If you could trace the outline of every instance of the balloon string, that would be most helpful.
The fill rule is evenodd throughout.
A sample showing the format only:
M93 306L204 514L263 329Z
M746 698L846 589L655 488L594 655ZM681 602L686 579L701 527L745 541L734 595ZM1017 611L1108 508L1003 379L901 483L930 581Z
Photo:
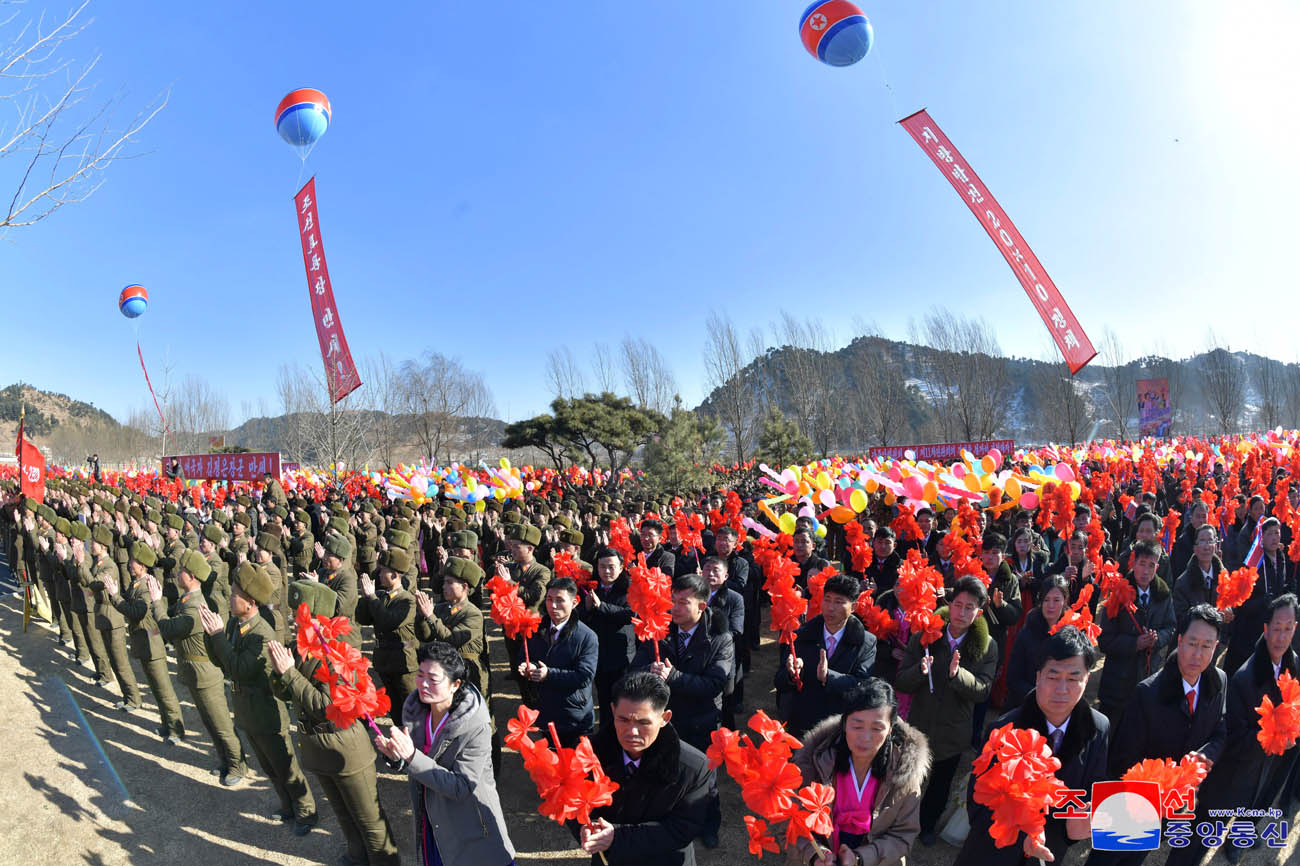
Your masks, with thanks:
M875 56L878 66L881 79L889 98L892 113L891 122L902 119L898 105L897 95L890 82L884 59L879 44L874 44L871 53Z
M164 430L170 434L170 430L164 417L160 407L146 368L139 342L137 342L137 351L143 373L157 412Z

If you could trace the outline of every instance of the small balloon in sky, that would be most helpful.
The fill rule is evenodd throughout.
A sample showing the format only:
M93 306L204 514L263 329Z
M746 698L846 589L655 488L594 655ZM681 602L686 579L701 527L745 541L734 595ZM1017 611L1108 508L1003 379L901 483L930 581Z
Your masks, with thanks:
M829 65L839 67L852 65L865 57L870 51L873 40L873 31L870 23L860 8L848 0L818 0L807 7L800 20L800 37L806 49L817 59Z
M321 91L310 88L301 88L291 92L282 99L276 109L275 122L277 131L283 140L297 150L304 159L327 130L333 112L328 99Z
M119 295L119 310L125 317L133 319L138 317L146 311L148 300L147 290L143 286L136 284L132 284L124 288Z

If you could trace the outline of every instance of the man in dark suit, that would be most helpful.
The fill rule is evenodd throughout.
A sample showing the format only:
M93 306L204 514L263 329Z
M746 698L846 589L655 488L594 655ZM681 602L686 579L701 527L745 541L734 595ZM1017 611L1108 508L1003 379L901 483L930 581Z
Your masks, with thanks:
M1271 600L1267 608L1264 633L1246 662L1231 676L1226 709L1226 739L1222 754L1198 789L1194 828L1209 820L1210 810L1231 809L1267 809L1280 793L1296 755L1295 747L1280 756L1267 754L1259 743L1260 717L1255 711L1267 694L1276 706L1282 699L1277 682L1283 671L1300 680L1300 666L1291 644L1295 633L1298 602L1295 595L1288 593ZM1198 832L1192 835L1189 846L1174 849L1166 863L1170 866L1187 866L1198 862L1204 853L1204 844ZM1223 845L1225 857L1234 864L1245 851L1231 844Z
M728 623L731 632L735 656L731 680L723 696L721 725L732 729L736 728L736 710L743 705L744 677L749 670L750 654L748 643L744 639L745 602L741 595L728 585L728 575L726 562L718 556L709 556L704 561L702 575L710 589L709 608L713 615Z
M1159 672L1142 681L1127 704L1110 745L1109 766L1111 777L1117 779L1142 760L1167 758L1178 761L1190 755L1210 769L1221 756L1226 738L1225 712L1228 688L1226 674L1212 665L1223 622L1222 614L1207 603L1191 607L1178 635L1176 649ZM1089 866L1139 866L1148 852L1116 852L1094 851L1088 862Z
M732 679L735 660L730 623L708 608L709 589L701 575L685 575L673 581L672 623L666 638L659 642L657 659L650 645L643 645L633 660L632 670L646 670L664 680L671 689L669 707L674 717L674 727L683 741L702 751L708 748L713 731L717 729L721 715L723 695ZM717 848L721 817L720 800L715 789L710 791L707 817L701 838L706 848Z
M539 713L538 724L543 731L551 723L555 724L562 746L573 747L581 737L591 733L594 727L594 711L591 690L598 663L598 642L594 632L573 615L578 594L576 584L571 578L554 578L547 586L544 602L545 614L542 626L527 642L531 663L522 660L518 666L518 674L532 684Z
M872 561L865 571L864 576L876 593L876 597L888 590L892 590L897 582L898 571L902 561L901 557L895 549L896 534L889 526L882 526L875 530L872 541Z
M1046 737L1061 766L1055 776L1069 788L1090 791L1094 782L1106 779L1110 724L1104 715L1093 709L1083 699L1098 652L1083 633L1069 625L1052 636L1045 645L1034 689L1021 705L994 721L993 730L1011 723L1016 728L1035 730ZM992 814L989 808L975 802L973 794L975 778L972 773L966 802L971 826L954 866L1019 866L1038 858L1061 863L1073 842L1090 836L1089 818L1047 818L1044 842L1022 835L1017 844L1002 848L996 847L991 836Z
M1258 573L1251 595L1245 602L1236 608L1232 636L1224 660L1225 671L1231 676L1252 653L1268 619L1268 606L1272 600L1284 594L1295 592L1293 566L1282 547L1282 525L1276 517L1263 518L1260 527L1262 556L1257 567ZM1245 557L1248 550L1243 550L1241 556Z
M666 708L670 698L670 687L657 675L646 671L630 673L614 687L613 725L603 725L593 746L605 774L619 784L611 805L594 810L592 824L586 828L569 821L569 828L596 866L696 866L693 841L705 828L711 791L716 790L716 776L701 751L680 740L670 723L674 713Z
M923 506L916 512L916 521L922 533L921 539L905 543L906 549L917 549L924 554L931 565L938 566L940 559L938 548L940 541L947 533L934 529L934 512L929 506Z
M836 575L825 582L820 615L811 618L796 633L792 651L784 645L780 647L782 660L776 675L777 690L788 693L798 690L790 708L789 729L793 735L800 736L821 721L843 711L842 697L852 688L869 677L875 662L877 640L851 612L859 593L859 581L848 575Z
M792 539L792 560L800 567L800 572L796 579L797 584L803 592L807 593L809 579L829 565L827 560L817 555L813 540L813 533L809 530L801 530L794 533Z
M649 518L642 521L639 528L639 533L641 544L641 550L646 556L647 568L659 568L662 572L670 577L675 575L676 558L674 554L660 543L663 535L664 529L663 523L655 519Z

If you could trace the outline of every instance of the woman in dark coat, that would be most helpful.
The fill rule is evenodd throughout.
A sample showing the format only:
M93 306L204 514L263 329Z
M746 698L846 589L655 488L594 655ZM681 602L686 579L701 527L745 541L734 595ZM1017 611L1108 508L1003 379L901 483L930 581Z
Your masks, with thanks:
M1006 675L1007 691L1005 706L1015 707L1020 705L1033 687L1037 675L1039 655L1049 636L1050 631L1066 610L1070 583L1061 575L1053 575L1043 579L1039 592L1040 601L1026 616L1025 625L1018 633L1012 648Z
M872 677L845 696L845 713L824 720L805 736L802 747L793 757L805 781L831 785L837 792L832 813L834 829L829 850L816 859L811 843L803 838L789 852L789 864L839 864L847 857L868 866L902 865L918 834L921 789L930 766L929 746L923 734L897 717L895 690L885 681Z

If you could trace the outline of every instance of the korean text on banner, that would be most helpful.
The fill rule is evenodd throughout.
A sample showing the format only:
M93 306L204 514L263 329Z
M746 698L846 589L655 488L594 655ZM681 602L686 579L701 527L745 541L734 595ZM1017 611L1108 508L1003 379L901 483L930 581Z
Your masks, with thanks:
M259 453L174 455L179 462L182 473L187 480L236 481L261 481L266 472L279 479L281 473L280 453L276 452ZM166 456L161 464L165 469L174 456Z
M945 176L985 229L1016 275L1061 352L1072 374L1083 368L1097 353L1083 329L1060 293L1012 222L977 175L926 111L922 110L899 121Z
M313 176L295 197L295 201L312 311L328 382L332 402L338 402L362 384L348 347L335 302L323 248Z
M964 449L979 457L996 448L1003 454L1010 454L1015 448L1014 440L982 440L945 443L870 447L868 454L870 459L886 458L899 459L906 459L909 450L915 460L924 461L959 459Z

